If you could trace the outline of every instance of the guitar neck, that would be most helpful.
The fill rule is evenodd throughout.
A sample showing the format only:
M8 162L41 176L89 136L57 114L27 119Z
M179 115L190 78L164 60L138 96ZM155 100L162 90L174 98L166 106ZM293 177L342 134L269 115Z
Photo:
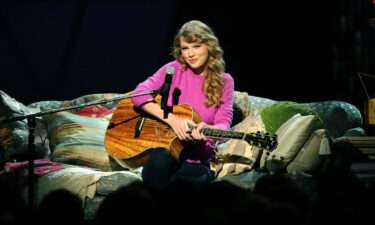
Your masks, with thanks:
M227 130L223 130L210 128L203 128L201 131L206 137L213 138L233 139L244 139L246 135L246 133Z
M271 135L260 132L252 133L238 132L230 130L223 130L211 128L203 128L201 131L206 137L211 138L233 139L240 139L245 141L249 144L255 146L262 147L268 150L273 150L277 145L277 136L275 135Z

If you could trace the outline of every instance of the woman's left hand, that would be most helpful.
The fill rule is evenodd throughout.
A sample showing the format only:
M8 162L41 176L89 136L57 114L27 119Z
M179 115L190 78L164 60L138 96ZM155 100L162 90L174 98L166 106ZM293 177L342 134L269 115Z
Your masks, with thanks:
M191 133L191 137L196 141L206 141L207 139L203 133L202 130L207 124L203 122L201 122L197 124L195 128L192 129Z

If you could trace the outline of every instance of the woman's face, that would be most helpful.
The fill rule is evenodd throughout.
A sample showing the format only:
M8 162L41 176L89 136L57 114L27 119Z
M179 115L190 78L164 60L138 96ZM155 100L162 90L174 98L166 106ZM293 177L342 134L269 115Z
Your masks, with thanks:
M195 73L205 75L206 71L206 67L208 60L209 54L207 45L203 43L198 43L196 42L192 43L188 43L182 38L180 38L180 45L182 57L187 64Z

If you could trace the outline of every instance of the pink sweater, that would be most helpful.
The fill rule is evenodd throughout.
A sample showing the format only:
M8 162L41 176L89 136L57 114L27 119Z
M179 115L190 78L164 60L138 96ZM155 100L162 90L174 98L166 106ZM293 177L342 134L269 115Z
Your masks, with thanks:
M175 70L172 80L168 100L168 106L172 106L173 99L172 98L174 92L180 92L178 100L174 105L179 104L188 104L192 106L195 111L199 114L203 122L210 125L215 125L221 129L228 130L231 124L233 115L233 105L234 81L231 75L227 73L224 74L224 85L222 95L222 103L219 107L215 106L206 107L204 103L205 97L203 89L204 76L195 73L189 68L185 69L181 63L177 61L173 61L163 66L153 75L149 77L143 82L138 85L135 90L135 93L140 93L152 90L159 89L163 84L165 79L167 67L173 67ZM152 99L152 95L144 95L146 96L133 97L132 101L135 106L139 107L144 103ZM205 146L209 149L213 150L212 141L208 141Z

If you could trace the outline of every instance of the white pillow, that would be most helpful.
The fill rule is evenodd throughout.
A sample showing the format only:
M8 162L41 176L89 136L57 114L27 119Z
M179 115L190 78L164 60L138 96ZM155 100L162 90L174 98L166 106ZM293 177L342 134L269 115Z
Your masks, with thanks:
M278 146L271 152L264 151L262 157L260 166L263 167L265 166L268 171L273 172L278 172L284 169L289 162L294 158L301 149L307 140L314 131L323 128L323 125L321 121L318 117L314 115L310 115L302 116L299 114L297 114L291 118L279 127L279 129L275 132L278 136Z
M312 175L316 175L319 173L323 163L323 157L320 153L321 149L324 153L330 152L332 140L331 142L331 138L328 133L325 129L319 129L312 133L311 135L302 148L297 154L295 158L288 164L286 168L287 172L294 172L292 171L304 172Z

